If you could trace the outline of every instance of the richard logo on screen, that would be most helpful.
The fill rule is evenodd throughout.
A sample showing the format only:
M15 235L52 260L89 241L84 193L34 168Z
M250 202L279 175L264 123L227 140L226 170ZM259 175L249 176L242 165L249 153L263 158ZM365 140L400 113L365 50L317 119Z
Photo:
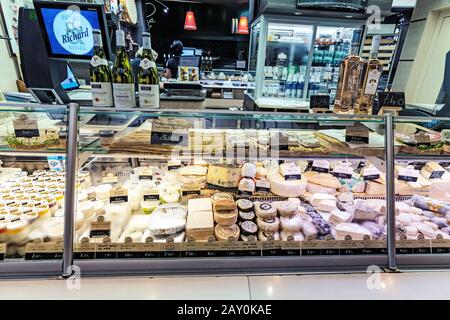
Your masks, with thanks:
M53 30L58 43L71 54L78 55L84 55L90 52L93 47L92 27L90 23L79 11L66 10L57 14L53 23Z

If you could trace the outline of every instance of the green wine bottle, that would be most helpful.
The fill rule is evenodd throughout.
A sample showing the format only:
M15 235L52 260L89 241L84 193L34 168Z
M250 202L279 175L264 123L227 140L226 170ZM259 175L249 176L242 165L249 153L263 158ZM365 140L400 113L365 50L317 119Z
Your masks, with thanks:
M134 87L134 78L130 62L125 49L125 38L123 30L116 30L116 59L113 67L112 74L114 102L116 108L136 108L136 103Z
M139 66L138 77L139 99L139 103L141 108L159 108L159 78L155 62L152 54L151 45L151 38L150 33L144 32L143 35L143 51L141 60Z
M96 107L113 107L114 105L113 100L111 78L111 71L105 56L105 53L103 48L101 31L95 29L93 32L93 39L94 43L93 54L90 64L90 79L92 96L93 106Z

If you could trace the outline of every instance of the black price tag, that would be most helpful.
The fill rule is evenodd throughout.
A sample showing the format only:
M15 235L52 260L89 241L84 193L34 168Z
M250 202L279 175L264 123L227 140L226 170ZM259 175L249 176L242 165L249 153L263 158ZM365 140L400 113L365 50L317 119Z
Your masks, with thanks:
M397 254L413 254L413 249L411 248L397 248L396 251Z
M363 249L355 248L349 248L345 249L340 249L340 254L343 255L359 255L363 254Z
M142 252L142 256L140 257L147 259L155 258L159 258L160 256L160 252L154 251L144 251L146 252Z
M427 247L423 247L425 248L414 248L413 251L414 254L431 254L431 248Z
M438 248L432 248L432 253L435 254L446 254L450 253L450 248L440 247L436 247Z
M93 238L106 237L110 237L110 229L98 229L94 230L91 230L90 233L90 237Z
M153 178L153 176L151 175L139 175L139 180L152 180Z
M110 197L110 203L121 203L128 202L128 196L114 196Z
M338 255L340 254L340 250L338 249L322 249L320 251L322 256L323 255Z
M187 146L188 144L188 133L163 132L152 132L151 135L151 139L150 143L152 144L167 145L171 146L172 145L176 145Z
M301 255L304 256L316 256L320 255L320 249L302 249L301 251Z
M266 249L262 250L262 255L265 256L281 256L282 254L282 250L280 249Z
M253 257L257 256L261 256L261 251L259 250L243 250L241 254L243 256L249 256Z
M383 107L397 107L403 109L405 108L405 93L403 92L378 92L378 98L380 110Z
M310 98L310 109L317 108L322 108L329 109L330 105L330 96L328 95L311 95Z
M299 250L301 249L296 250L298 249L284 249L286 250L282 250L282 255L285 256L300 256L301 251Z
M160 200L160 198L159 194L147 194L149 195L144 195L143 197L144 201L153 201Z
M284 175L285 182L286 181L301 180L301 174L286 174L288 175Z
M16 138L28 138L39 137L40 135L38 125L36 120L29 119L27 115L21 115L18 119L13 121L13 125Z
M445 172L443 171L433 171L431 175L430 174L430 179L439 179L443 177L441 176L443 176Z
M178 251L164 251L162 252L161 253L161 258L176 258L181 256L180 252Z
M360 123L356 123L352 126L347 126L346 131L345 141L349 143L359 143L368 144L369 142L369 130L367 127Z
M95 258L98 259L117 259L117 252L105 251L101 252L96 252L95 254Z
M124 252L118 252L117 257L119 259L137 259L141 258L141 254L143 253L136 251L126 251Z
M79 260L90 260L95 259L95 252L74 252L74 259Z

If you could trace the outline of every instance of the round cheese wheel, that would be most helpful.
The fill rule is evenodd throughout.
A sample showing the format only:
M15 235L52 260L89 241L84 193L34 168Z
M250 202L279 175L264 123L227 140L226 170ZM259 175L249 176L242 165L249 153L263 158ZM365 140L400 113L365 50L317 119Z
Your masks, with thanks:
M240 222L241 234L242 235L247 236L254 235L256 236L258 231L258 227L254 222L250 221L245 221L241 223Z
M294 216L290 216L280 217L281 228L286 231L289 232L298 232L302 229L303 222L302 218L298 215L292 215Z
M279 173L275 173L268 176L268 180L270 181L270 191L276 195L284 197L298 197L303 196L306 190L306 184L307 186L306 180L302 179L303 180L297 180L285 181L283 177Z
M251 200L244 199L240 199L236 201L236 204L239 210L239 211L246 212L252 211L254 207L253 202L249 201Z
M241 175L244 177L253 179L256 177L257 169L256 165L251 163L244 163L242 166L241 171Z
M231 238L235 239L233 240L238 240L240 235L240 231L239 227L235 224L232 225L227 227L225 227L220 225L216 225L215 228L215 235L217 240L220 241L225 241Z
M229 193L225 193L219 192L221 193L215 193L211 198L211 200L213 203L219 200L224 200L226 199L233 200L233 195Z
M238 216L238 211L236 210L234 211L230 211L224 212L218 211L214 211L214 220L217 224L222 226L227 227L231 226L237 222Z
M298 204L292 201L282 201L284 202L279 203L277 207L279 215L282 216L291 216L295 214L298 208Z
M254 212L252 211L239 211L239 219L242 221L251 221L255 220L256 216Z
M277 213L276 207L272 204L265 202L257 202L259 203L255 203L255 212L258 217L262 219L271 219L276 217Z
M260 230L267 233L274 233L278 231L280 227L280 221L277 216L276 218L267 219L257 218L257 225Z
M243 194L252 194L255 192L256 186L255 181L251 178L242 178L239 183L238 190Z

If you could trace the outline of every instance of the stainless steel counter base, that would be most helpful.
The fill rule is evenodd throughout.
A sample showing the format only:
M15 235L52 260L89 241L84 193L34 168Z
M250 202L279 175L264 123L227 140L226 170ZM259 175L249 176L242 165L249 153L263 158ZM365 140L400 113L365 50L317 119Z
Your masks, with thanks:
M238 258L234 257L226 258L177 258L138 260L75 260L73 264L80 268L81 276L102 276L135 275L158 276L189 275L231 275L237 274L241 275L254 274L291 274L337 272L366 272L368 266L375 265L381 268L388 266L388 256L347 256L287 257L270 257Z

